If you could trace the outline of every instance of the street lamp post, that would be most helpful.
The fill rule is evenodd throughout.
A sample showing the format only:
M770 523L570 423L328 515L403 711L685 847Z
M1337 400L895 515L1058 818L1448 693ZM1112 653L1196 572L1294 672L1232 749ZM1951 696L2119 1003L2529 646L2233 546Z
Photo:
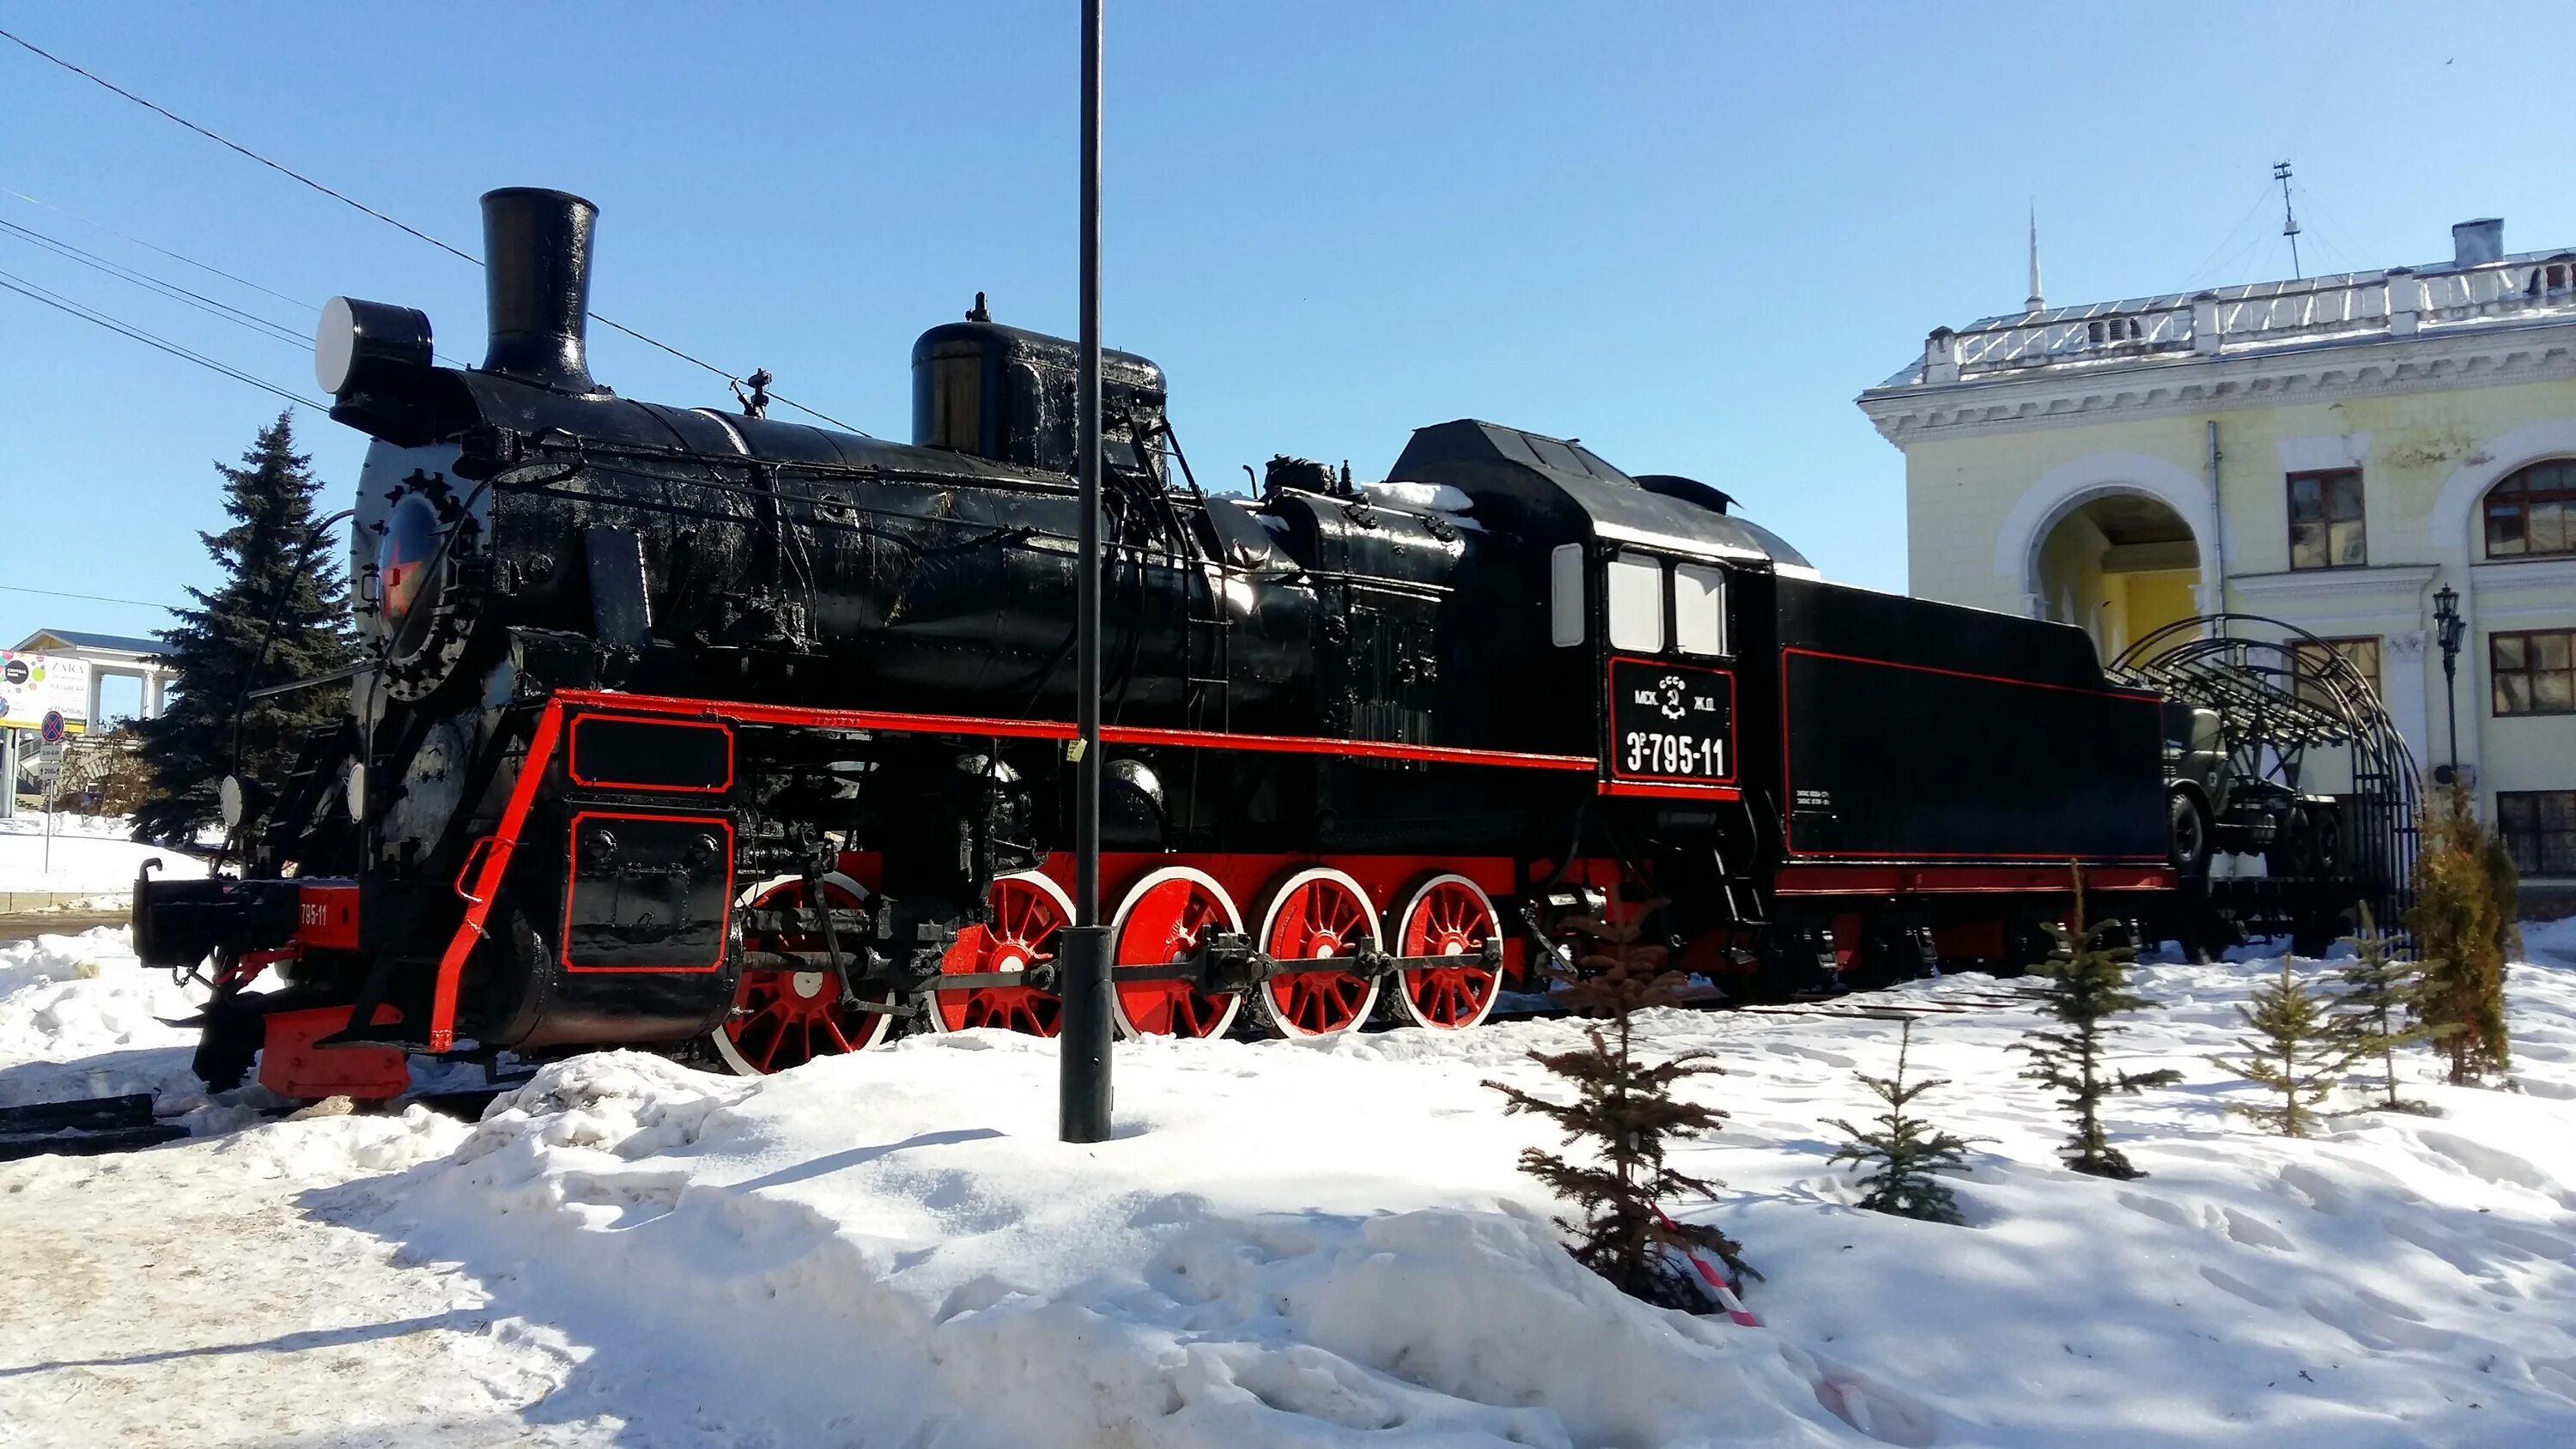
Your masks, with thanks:
M1072 746L1076 770L1074 923L1059 934L1059 1138L1068 1143L1102 1142L1110 1136L1112 1112L1110 1049L1113 1030L1108 931L1099 922L1099 795L1101 779L1100 700L1102 686L1101 613L1101 313L1100 309L1102 0L1083 0L1080 240L1080 358L1078 382L1080 515L1077 615L1077 738Z
M2465 632L2465 622L2458 611L2459 593L2447 583L2434 594L2434 619L2446 685L2446 706L2448 737L2448 762L2441 773L2441 783L2452 784L2458 777L2456 686L2456 662Z

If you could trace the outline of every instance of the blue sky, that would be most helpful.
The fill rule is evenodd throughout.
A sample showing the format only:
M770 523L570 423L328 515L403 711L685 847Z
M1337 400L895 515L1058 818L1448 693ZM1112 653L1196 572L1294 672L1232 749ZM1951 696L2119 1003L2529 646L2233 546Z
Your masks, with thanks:
M1904 586L1902 464L1850 402L1916 352L1927 329L2015 308L2023 294L2024 207L2037 199L2051 301L2095 300L2289 274L2269 164L2293 158L2310 272L2445 258L2451 221L2502 214L2510 250L2576 243L2576 194L2566 186L2576 29L2557 5L2311 3L2099 5L1298 4L1110 0L1107 337L1166 366L1180 438L1208 480L1284 451L1382 471L1414 427L1470 414L1582 440L1623 467L1708 478L1842 579ZM561 186L602 205L596 309L882 435L907 430L909 339L987 290L1000 320L1052 331L1073 324L1077 7L1069 0L900 5L446 4L0 4L0 26L470 251L479 251L478 192L505 183ZM237 286L5 193L0 217L273 318L301 336L334 292L423 307L450 355L480 361L480 272L0 42L0 185L302 300L302 308ZM193 532L219 524L214 460L237 457L277 400L16 296L0 293L0 584L166 602L212 573ZM0 235L0 269L308 395L307 354ZM720 380L613 334L593 336L594 373L627 395L694 406L727 402ZM164 621L154 609L0 591L0 643L47 625L145 633ZM336 498L351 487L364 440L303 410L297 422Z

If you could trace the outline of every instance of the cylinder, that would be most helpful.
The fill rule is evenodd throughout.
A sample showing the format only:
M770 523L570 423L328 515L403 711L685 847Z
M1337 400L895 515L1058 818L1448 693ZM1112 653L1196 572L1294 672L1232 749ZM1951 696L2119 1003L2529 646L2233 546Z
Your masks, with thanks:
M484 221L489 339L483 370L583 395L600 391L586 368L586 329L597 206L569 193L540 188L502 188L481 197Z

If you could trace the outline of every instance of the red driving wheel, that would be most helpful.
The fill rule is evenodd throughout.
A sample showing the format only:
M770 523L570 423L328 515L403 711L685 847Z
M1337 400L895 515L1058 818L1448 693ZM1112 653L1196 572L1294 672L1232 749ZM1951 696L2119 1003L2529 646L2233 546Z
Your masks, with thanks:
M1130 888L1110 927L1114 966L1157 966L1178 963L1193 957L1211 932L1240 932L1242 918L1216 879L1195 868L1176 866L1153 870ZM1123 1035L1219 1036L1230 1026L1242 1003L1239 995L1203 992L1188 980L1117 981L1113 998L1117 1026Z
M788 1070L811 1060L867 1049L884 1042L896 1022L890 997L876 1010L853 1010L839 1004L839 982L827 971L742 974L731 1018L710 1035L718 1056L738 1075L761 1075ZM764 883L746 892L740 905L757 908L803 907L807 902L803 880L791 877ZM821 951L825 946L818 932L795 931L769 935L746 935L745 946L753 950ZM862 905L863 887L837 872L819 880L825 899L832 907L850 909Z
M1318 867L1297 871L1274 892L1263 919L1260 949L1285 965L1350 957L1365 949L1377 949L1382 942L1375 911L1359 883L1341 871ZM1378 979L1340 971L1296 971L1275 975L1260 985L1253 997L1255 1017L1274 1037L1310 1037L1338 1033L1365 1022L1379 997Z
M990 885L991 922L965 927L941 961L945 976L1024 971L1055 959L1057 933L1072 920L1072 903L1062 888L1046 876L1032 872L995 878ZM1041 1037L1054 1037L1060 1029L1060 1001L1056 995L1022 984L933 991L928 1021L933 1031L950 1032L980 1027L1000 1028Z
M1397 917L1394 954L1407 957L1459 957L1459 964L1401 971L1390 1000L1399 1021L1444 1031L1466 1028L1483 1022L1499 994L1499 974L1485 962L1486 943L1498 936L1497 914L1485 893L1464 875L1442 874L1422 883Z

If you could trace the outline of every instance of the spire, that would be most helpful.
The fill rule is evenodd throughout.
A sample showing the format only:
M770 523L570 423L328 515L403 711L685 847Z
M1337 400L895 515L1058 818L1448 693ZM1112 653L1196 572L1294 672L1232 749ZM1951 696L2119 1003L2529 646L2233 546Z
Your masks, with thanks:
M2029 293L2026 303L2027 311L2034 312L2043 311L2046 305L2043 293L2035 204L2035 198L2031 205L2029 225Z

